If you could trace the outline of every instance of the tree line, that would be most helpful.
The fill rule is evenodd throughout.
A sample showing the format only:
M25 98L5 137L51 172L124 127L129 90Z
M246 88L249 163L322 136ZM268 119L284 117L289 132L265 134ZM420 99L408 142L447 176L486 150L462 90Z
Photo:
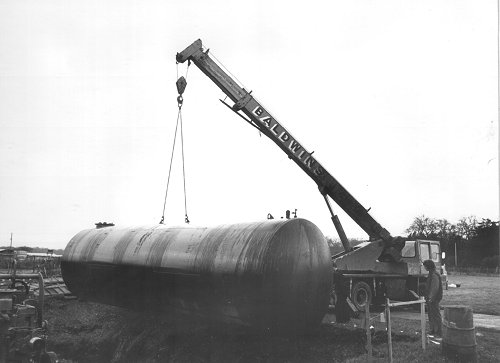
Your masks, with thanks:
M412 239L419 239L436 240L440 241L442 251L446 253L445 263L449 266L470 267L485 267L494 268L499 266L500 258L499 248L500 244L499 238L500 234L499 227L499 222L488 219L484 219L479 220L474 216L470 216L459 219L457 223L451 223L445 219L437 219L422 215L414 218L411 224L406 230L407 238ZM327 241L330 247L332 255L342 252L343 250L342 244L337 240L327 236ZM363 241L356 239L349 240L351 248Z
M454 224L445 219L439 219L431 218L423 215L415 218L406 231L409 238L422 239L439 240L441 244L441 250L446 253L446 264L450 266L455 266L455 262L460 267L499 267L499 222L483 218L479 221L475 216L464 217Z

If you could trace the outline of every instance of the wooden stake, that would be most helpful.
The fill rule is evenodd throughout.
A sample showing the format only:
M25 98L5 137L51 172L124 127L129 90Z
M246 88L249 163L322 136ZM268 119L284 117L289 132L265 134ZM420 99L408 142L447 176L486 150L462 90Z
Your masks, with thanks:
M422 302L420 303L421 307L421 327L422 343L422 347L424 351L426 348L426 339L427 341L426 332L426 328L425 309L425 302Z
M393 363L392 348L392 342L391 325L390 306L390 301L387 297L386 300L386 313L387 329L388 339L388 343L389 363Z
M368 362L371 363L373 359L373 355L371 338L370 323L370 313L368 300L365 306L365 325L367 340Z

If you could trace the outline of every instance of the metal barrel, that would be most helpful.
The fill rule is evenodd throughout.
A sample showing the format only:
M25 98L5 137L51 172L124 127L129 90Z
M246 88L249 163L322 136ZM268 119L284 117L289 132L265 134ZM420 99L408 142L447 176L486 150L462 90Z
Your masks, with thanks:
M460 306L448 306L444 307L444 316L442 328L442 348L445 355L458 361L472 362L477 360L475 329L473 322L473 313L471 308L467 306Z
M304 219L277 220L212 227L167 227L161 224L150 227L127 228L109 227L82 231L72 238L65 249L61 263L63 280L74 295L93 301L139 310L187 313L220 321L233 322L264 329L305 329L319 324L327 310L332 274L332 268L328 245L321 231L312 223Z

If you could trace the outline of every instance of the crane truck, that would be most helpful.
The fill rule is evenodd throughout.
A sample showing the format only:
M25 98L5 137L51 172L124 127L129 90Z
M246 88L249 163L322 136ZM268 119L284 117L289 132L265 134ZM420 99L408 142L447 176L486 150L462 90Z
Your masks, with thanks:
M387 297L398 300L413 299L423 294L423 288L427 274L422 264L425 259L433 259L439 272L442 264L439 241L417 240L410 240L400 237L394 237L371 216L366 208L345 189L289 131L259 102L253 97L252 92L241 87L211 56L208 49L203 48L202 42L199 38L176 56L177 63L192 62L211 80L212 80L234 104L223 103L270 139L299 167L316 183L329 211L333 223L342 243L344 251L332 256L333 268L332 304L337 300L340 291L349 298L356 309L364 309L365 304L381 302ZM351 247L338 217L333 211L331 200L343 209L369 236L369 240L354 247ZM178 101L182 102L182 93L186 84L183 76L176 82L179 93Z

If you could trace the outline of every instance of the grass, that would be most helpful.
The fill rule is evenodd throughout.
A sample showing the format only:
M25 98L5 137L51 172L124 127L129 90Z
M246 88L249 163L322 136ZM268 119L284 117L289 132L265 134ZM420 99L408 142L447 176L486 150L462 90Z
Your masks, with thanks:
M451 305L464 305L472 307L474 313L478 313L496 315L500 315L500 277L492 276L480 276L458 275L448 275L449 284L460 284L460 288L450 288L444 291L443 298L441 306Z
M445 361L442 351L442 346L431 342L427 345L425 352L421 347L420 322L401 319L393 319L391 323L393 335L392 340L393 344L393 358L394 362L436 363ZM487 363L496 362L500 362L500 332L496 332L477 330L476 334L478 362L483 362ZM385 330L385 325L376 322L377 331L380 331L380 340L375 342L373 349L374 362L386 362L388 358L387 343L387 334ZM363 354L355 358L346 360L346 362L353 363L357 363L366 362L367 355Z

